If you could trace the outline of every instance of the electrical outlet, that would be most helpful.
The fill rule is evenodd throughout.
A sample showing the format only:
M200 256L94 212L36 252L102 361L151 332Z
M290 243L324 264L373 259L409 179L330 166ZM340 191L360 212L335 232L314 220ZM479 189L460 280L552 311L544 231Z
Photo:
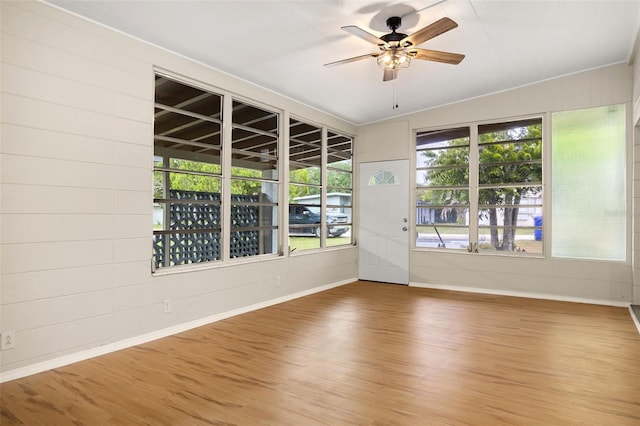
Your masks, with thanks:
M16 342L15 331L7 331L1 333L1 341L0 350L6 350L15 348Z
M168 313L171 312L172 308L171 301L170 299L165 299L163 302L163 311L164 313Z
M280 287L281 283L281 281L280 276L276 276L275 281L275 287Z

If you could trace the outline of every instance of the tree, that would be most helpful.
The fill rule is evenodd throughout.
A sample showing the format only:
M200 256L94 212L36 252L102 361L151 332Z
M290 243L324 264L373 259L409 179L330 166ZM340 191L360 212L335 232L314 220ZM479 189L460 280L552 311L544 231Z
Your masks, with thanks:
M194 173L169 173L170 188L176 190L215 193L221 193L221 178L215 175L219 175L221 170L220 166L216 164L199 162L183 159L171 158L170 163L172 169L189 171ZM233 177L249 178L249 179L232 179L231 184L232 194L239 194L248 195L262 193L262 182L257 180L251 180L250 178L261 178L263 174L259 170L237 167L232 167L232 173ZM167 173L158 171L154 173L154 198L163 198L164 177ZM214 175L207 175L201 173L210 173Z
M517 220L521 202L524 197L538 194L542 188L535 184L542 181L542 168L541 164L542 152L541 136L542 132L540 123L532 125L501 129L493 132L480 133L478 184L488 186L478 191L479 216L489 219L491 242L491 246L499 250L514 251L516 247L515 242ZM454 166L468 163L468 151L466 147L452 148L440 151L426 151L428 165L444 167L429 173L429 179L435 186L468 186L468 168ZM424 195L435 197L438 204L449 205L458 203L468 204L467 191L459 189L433 191ZM501 239L498 230L499 218L502 214L503 221L503 231ZM462 145L462 140L451 140L450 146Z
M294 170L290 171L290 182L298 183L302 185L289 185L289 200L303 196L320 194L320 186L321 180L320 175L321 171L319 167L309 167L307 168ZM340 188L351 189L352 185L351 178L351 159L339 162L331 163L327 171L327 186L333 189Z

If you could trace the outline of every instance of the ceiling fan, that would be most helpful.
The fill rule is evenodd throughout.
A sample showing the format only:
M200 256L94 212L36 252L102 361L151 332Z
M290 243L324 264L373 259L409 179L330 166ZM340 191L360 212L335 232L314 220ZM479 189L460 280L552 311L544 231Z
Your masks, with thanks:
M371 53L337 61L325 64L325 66L333 66L357 61L369 58L377 58L377 63L384 70L383 81L389 81L397 78L397 74L399 69L408 67L412 59L426 60L452 64L458 64L464 59L465 55L454 53L417 48L416 46L457 27L459 25L449 18L445 17L409 35L396 32L401 25L401 17L393 16L386 20L387 27L393 32L378 37L356 26L346 26L341 28L345 31L378 46L380 52Z

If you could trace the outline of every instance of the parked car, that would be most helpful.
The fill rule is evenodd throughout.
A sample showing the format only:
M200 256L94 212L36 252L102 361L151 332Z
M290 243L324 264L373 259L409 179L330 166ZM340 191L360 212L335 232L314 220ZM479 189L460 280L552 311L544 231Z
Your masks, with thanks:
M320 207L289 204L289 235L314 235L320 238L321 222ZM327 212L326 221L328 225L333 225L343 223L348 223L348 215L341 213ZM328 237L337 237L347 232L350 228L339 226L328 226ZM294 226L297 225L308 225L313 226L304 227Z

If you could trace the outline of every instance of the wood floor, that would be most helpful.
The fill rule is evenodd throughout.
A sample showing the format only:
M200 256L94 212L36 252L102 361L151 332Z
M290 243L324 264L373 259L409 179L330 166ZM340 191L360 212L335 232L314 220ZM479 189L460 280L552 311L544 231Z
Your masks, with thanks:
M219 322L164 339L0 385L1 425L56 425L201 425L586 425L640 425L640 337L626 308L621 308L440 291L364 282L358 282Z

